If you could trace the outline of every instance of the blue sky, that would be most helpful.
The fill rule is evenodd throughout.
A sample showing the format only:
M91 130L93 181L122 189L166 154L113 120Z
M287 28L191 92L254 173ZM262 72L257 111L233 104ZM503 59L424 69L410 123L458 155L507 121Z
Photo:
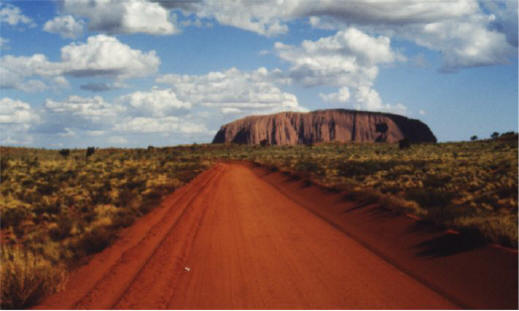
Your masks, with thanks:
M290 0L281 1L173 0L64 0L60 1L0 1L0 144L53 148L94 146L139 147L209 142L222 124L247 115L288 111L306 111L331 108L343 108L397 113L426 122L440 141L466 140L471 136L487 137L493 132L518 131L517 58L517 1L368 0L330 1Z

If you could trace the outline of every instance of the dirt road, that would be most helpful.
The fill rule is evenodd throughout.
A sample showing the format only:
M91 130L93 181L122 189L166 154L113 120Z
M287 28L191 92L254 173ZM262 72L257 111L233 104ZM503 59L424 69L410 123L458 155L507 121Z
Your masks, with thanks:
M194 308L199 309L216 308L220 309L249 308L325 308L329 309L360 308L378 309L383 308L414 309L459 308L453 303L376 255L337 229L288 198L271 185L254 174L250 168L236 164L219 164L167 198L163 205L130 227L114 245L94 257L89 264L76 271L71 277L66 290L45 300L38 308L72 308L173 309Z

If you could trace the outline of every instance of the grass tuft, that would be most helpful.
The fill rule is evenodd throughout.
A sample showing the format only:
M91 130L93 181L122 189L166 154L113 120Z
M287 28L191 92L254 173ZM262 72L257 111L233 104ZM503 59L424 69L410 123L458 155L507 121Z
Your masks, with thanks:
M44 297L61 289L66 279L66 273L64 269L56 267L42 257L35 254L29 251L24 250L20 247L12 247L3 245L2 248L0 272L1 304L2 309L22 309L27 308L37 303Z

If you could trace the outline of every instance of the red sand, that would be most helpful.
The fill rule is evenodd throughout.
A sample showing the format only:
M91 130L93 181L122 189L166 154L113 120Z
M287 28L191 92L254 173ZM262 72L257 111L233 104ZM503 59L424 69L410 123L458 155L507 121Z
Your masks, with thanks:
M359 208L344 219L345 209L353 207L353 203L338 200L339 194L328 193L320 188L302 184L279 173L272 173L238 164L219 164L165 199L162 205L124 231L116 243L92 258L90 262L73 273L65 290L44 300L38 308L143 309L252 309L323 308L330 309L389 308L438 309L467 307L480 308L517 308L517 267L515 263L515 276L499 280L484 278L491 274L500 277L514 272L506 258L517 259L517 254L490 247L482 247L453 254L423 254L407 249L408 241L418 242L439 236L437 232L409 231L403 234L400 229L415 222L404 216L378 216L374 213L361 214L373 207ZM466 290L459 279L467 271L478 275L477 282L493 282L497 284L467 284L475 278L467 280ZM467 261L463 268L458 266L460 257ZM511 295L509 287L515 284L515 293Z

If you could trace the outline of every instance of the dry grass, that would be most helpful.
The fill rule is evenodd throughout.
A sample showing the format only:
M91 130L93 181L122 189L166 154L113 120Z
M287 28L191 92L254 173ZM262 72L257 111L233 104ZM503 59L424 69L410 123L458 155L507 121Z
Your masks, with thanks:
M64 269L57 266L46 260L42 257L28 251L24 251L21 247L14 247L2 245L0 273L1 303L2 309L22 309L27 308L37 303L44 297L58 290L63 286L66 279L66 273Z

